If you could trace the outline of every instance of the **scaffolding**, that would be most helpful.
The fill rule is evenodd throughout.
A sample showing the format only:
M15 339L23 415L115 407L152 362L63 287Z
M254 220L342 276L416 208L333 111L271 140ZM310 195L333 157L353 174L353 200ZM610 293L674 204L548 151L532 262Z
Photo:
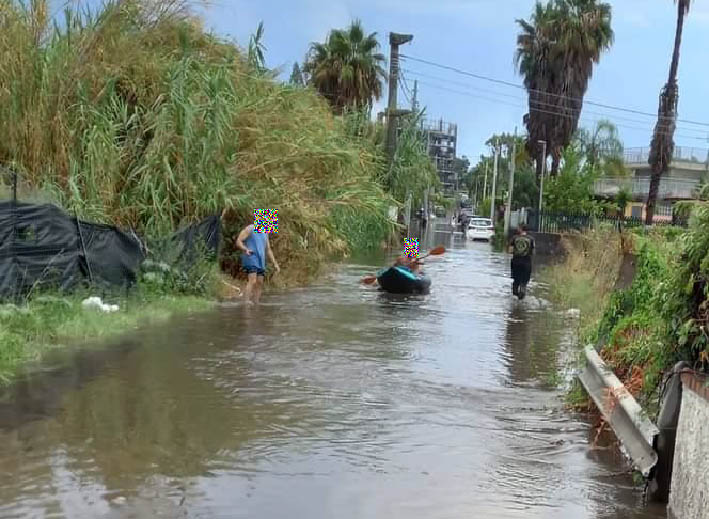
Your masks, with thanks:
M456 156L457 138L457 125L453 123L445 122L441 119L436 121L426 120L421 122L421 128L426 137L428 152L438 172L439 178L443 186L444 193L451 195L458 190L458 182L457 173L454 168L454 164Z

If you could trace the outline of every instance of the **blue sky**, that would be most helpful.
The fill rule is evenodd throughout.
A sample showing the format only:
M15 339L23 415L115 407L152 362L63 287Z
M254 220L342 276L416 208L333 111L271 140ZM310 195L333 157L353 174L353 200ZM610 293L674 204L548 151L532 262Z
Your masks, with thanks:
M415 34L413 42L402 48L402 52L485 76L520 83L514 67L515 38L518 31L515 19L529 16L535 3L531 0L215 0L204 14L206 26L245 45L260 20L264 21L267 64L271 67L282 67L285 76L289 75L293 62L302 60L311 41L323 41L331 27L345 27L354 18L361 18L366 30L379 33L383 53L388 54L387 34L391 31ZM596 68L585 100L652 113L656 113L660 88L666 81L674 36L676 8L672 0L612 0L615 43ZM526 112L524 91L459 75L418 63L403 63L404 73L410 87L419 78L419 99L431 118L443 118L459 124L459 155L466 154L473 159L485 150L484 141L494 132L522 130L521 117ZM680 96L679 107L680 119L709 123L707 40L709 29L709 1L695 0L685 25L679 74ZM626 147L648 146L655 120L651 117L585 105L581 125L592 126L597 119L609 118L618 125ZM679 123L675 140L678 145L708 148L709 127ZM461 91L466 95L445 91L440 87ZM406 100L399 92L400 104Z

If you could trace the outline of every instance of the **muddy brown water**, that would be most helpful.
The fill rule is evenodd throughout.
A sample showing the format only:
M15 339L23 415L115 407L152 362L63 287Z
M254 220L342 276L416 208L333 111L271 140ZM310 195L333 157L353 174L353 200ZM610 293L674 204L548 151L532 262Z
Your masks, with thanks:
M561 399L574 322L546 303L544 285L532 285L528 299L520 303L509 296L508 259L486 246L448 237L449 253L426 264L434 287L429 297L394 298L357 284L383 257L345 264L323 284L266 295L261 307L224 306L212 312L175 319L169 325L135 332L105 347L58 355L0 395L0 517L5 518L427 518L547 518L644 519L665 517L661 509L647 507L614 448L594 447L588 421L563 409Z

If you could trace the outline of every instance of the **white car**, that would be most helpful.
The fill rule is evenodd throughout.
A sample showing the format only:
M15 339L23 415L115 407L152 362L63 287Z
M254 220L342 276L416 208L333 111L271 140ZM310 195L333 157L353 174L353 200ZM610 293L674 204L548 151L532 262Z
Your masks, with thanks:
M472 240L481 240L490 241L494 235L494 228L490 219L486 218L472 218L468 224L467 237Z

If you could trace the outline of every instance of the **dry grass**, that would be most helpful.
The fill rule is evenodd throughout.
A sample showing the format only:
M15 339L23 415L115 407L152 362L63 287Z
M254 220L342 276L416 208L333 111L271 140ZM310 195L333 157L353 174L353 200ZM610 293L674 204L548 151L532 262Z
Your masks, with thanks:
M382 151L369 139L350 135L344 119L333 117L324 101L312 91L280 84L250 68L238 47L209 34L175 2L128 0L108 3L89 16L68 9L63 23L53 26L47 16L47 0L36 0L26 5L14 0L0 0L0 157L0 161L21 171L23 191L37 192L84 217L131 227L149 234L161 234L225 207L225 227L228 237L249 222L253 208L279 208L279 234L272 242L289 280L310 278L329 256L380 243L393 229L386 216L392 202L377 182L382 173ZM226 248L227 265L231 250Z
M598 321L616 282L622 261L623 251L626 246L620 234L613 230L602 228L581 234L564 237L564 248L568 252L563 263L550 268L546 274L552 287L555 300L566 307L580 309L581 315L582 339Z

